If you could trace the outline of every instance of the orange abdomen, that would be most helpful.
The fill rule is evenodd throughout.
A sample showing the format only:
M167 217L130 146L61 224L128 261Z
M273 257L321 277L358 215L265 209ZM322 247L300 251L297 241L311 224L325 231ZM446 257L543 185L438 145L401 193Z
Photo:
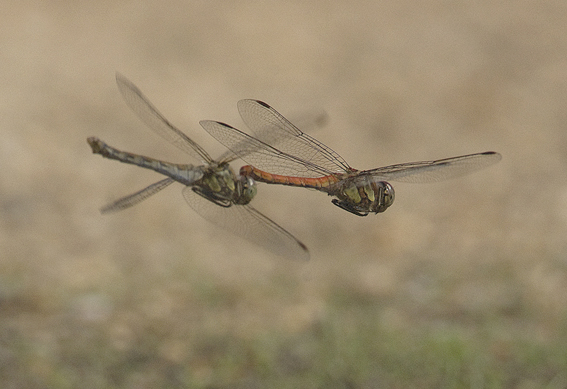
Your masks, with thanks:
M339 180L336 176L330 175L316 178L287 176L268 173L248 165L241 167L240 174L242 176L250 177L257 181L272 184L277 184L310 188L319 189L325 188L335 183Z

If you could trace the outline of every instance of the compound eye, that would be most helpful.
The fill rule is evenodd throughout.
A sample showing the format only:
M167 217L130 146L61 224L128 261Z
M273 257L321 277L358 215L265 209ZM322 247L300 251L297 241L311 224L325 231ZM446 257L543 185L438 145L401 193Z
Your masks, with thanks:
M391 205L393 202L395 197L395 193L393 187L388 183L386 183L386 186L384 190L385 196L387 200L388 205Z
M244 187L244 192L251 198L252 198L256 195L257 191L257 189L255 181L250 177L246 177L243 185Z

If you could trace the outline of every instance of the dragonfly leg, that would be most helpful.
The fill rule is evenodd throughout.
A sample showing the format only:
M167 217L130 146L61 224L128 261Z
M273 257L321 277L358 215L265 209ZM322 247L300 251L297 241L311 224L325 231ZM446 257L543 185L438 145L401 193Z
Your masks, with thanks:
M224 198L220 197L213 192L204 189L199 187L191 187L194 192L206 199L222 207L229 207L232 205L231 201Z
M341 208L358 216L367 216L369 212L361 212L354 207L351 203L344 201L343 201L336 199L332 199L332 203L340 208Z

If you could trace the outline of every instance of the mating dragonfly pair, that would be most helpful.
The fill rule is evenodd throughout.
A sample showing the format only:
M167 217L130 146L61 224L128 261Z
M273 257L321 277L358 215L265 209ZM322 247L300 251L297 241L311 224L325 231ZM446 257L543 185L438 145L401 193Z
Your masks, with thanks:
M95 137L87 138L93 152L107 158L151 169L168 177L137 192L122 198L102 208L101 212L106 213L129 208L177 181L186 187L181 191L188 204L204 218L278 255L294 258L309 259L308 248L290 233L248 204L257 193L256 182L306 187L324 192L333 197L332 203L358 216L383 212L394 202L394 189L387 181L422 183L436 182L470 173L498 162L502 156L495 152L485 152L432 161L405 163L361 171L351 168L341 156L325 145L301 131L269 105L257 100L242 100L238 102L238 110L244 122L254 132L253 137L227 124L214 121L200 121L201 126L229 150L215 160L201 147L169 122L149 101L134 84L118 73L116 78L119 89L128 106L156 133L194 158L201 161L203 165L176 164L118 150ZM228 164L239 157L250 164L241 168L237 176Z

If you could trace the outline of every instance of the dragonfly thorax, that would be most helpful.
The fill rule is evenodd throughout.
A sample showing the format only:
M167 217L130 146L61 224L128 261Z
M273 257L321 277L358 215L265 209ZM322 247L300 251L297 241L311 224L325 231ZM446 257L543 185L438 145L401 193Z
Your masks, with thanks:
M223 163L218 165L214 164L208 165L202 179L198 182L194 184L192 188L195 192L216 204L225 207L229 207L234 204L242 205L249 203L256 193L254 183L252 179L252 185L246 180L236 176L234 172L230 167L228 163Z
M359 216L365 216L369 213L380 213L385 211L388 207L392 205L395 197L395 193L393 188L388 182L382 181L375 181L363 176L341 182L341 188L328 194L335 195L339 199L333 199L332 203L346 210Z

